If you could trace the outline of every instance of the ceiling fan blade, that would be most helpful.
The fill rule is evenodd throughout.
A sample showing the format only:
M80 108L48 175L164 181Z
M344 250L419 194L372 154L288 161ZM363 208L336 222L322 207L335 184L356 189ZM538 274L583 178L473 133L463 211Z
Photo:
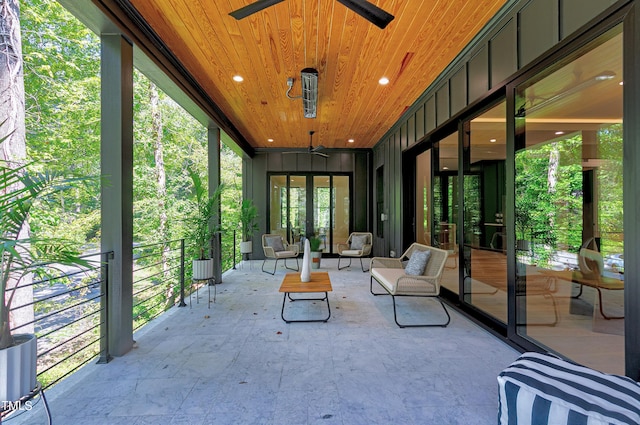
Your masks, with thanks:
M326 149L326 147L322 145L318 145L318 146L312 148L312 151L316 152L317 151L321 150Z
M314 151L310 152L315 155L322 156L320 157L328 158L329 156L330 155L320 152Z
M228 14L238 20L242 19L250 15L260 11L266 8L281 2L285 0L259 0L257 1L237 10L236 10Z
M369 21L383 30L394 18L394 16L379 8L373 4L363 0L337 0L337 1Z

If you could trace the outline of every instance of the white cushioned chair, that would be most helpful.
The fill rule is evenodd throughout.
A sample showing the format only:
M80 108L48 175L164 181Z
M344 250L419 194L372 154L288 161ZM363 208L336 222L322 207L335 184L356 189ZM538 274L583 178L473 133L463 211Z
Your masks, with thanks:
M277 267L278 259L284 259L285 263L285 268L292 270L299 271L298 257L299 253L299 246L294 244L289 244L283 239L281 235L275 234L262 234L262 244L265 258L262 267L262 271L274 275ZM274 259L275 263L273 272L268 271L263 268L267 260L268 259ZM289 258L296 258L296 267L295 269L288 267L286 261Z
M440 283L446 261L448 257L448 252L439 248L413 243L403 254L400 258L391 258L375 257L371 259L370 270L370 292L374 295L391 295L393 300L394 320L399 327L416 327L439 326L446 327L450 321L450 316L446 308L438 296L440 291ZM396 308L396 300L397 296L424 297L435 297L439 301L447 316L447 322L423 324L402 324L398 322ZM372 284L374 280L384 288L387 293L374 293Z
M363 272L369 271L364 269L362 258L370 256L372 248L373 236L371 232L352 232L345 243L339 243L337 246L339 256L338 265L338 269L340 270L351 266L351 262L352 258L360 258L361 266ZM343 257L349 258L349 264L340 268L340 262Z

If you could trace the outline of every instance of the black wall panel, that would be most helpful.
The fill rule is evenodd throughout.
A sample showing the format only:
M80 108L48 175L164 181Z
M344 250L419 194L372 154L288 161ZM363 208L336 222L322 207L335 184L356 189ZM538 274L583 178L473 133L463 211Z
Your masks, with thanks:
M558 7L557 0L537 0L529 3L522 8L518 15L520 26L519 64L527 64L557 43L560 37L559 32Z
M417 111L415 115L416 133L416 141L421 139L426 133L425 118L425 108L423 104Z
M473 102L485 94L489 88L489 78L488 49L483 44L469 61L467 65L468 73L468 99L469 103Z
M426 129L427 133L435 129L436 127L436 109L435 96L431 96L426 103Z
M467 105L467 83L466 66L461 66L450 79L450 111L452 115L464 109Z
M507 22L489 42L490 50L490 71L491 78L490 82L492 88L504 81L508 77L517 71L517 26L516 19L512 18Z
M450 102L449 83L447 82L436 91L436 121L437 125L440 125L450 118Z
M564 38L572 33L586 23L615 3L615 0L593 0L589 1L581 0L560 0L561 14L561 37Z

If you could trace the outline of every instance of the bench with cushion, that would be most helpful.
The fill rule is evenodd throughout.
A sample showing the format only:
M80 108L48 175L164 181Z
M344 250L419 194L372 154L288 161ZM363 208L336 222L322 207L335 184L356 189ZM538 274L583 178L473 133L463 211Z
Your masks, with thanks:
M450 316L442 301L438 298L440 290L440 281L448 255L447 251L437 248L415 243L406 250L400 258L394 258L376 257L372 258L370 268L370 292L374 295L391 295L393 300L394 318L396 324L400 327L447 326L450 321ZM431 324L400 324L397 319L396 296L427 297L436 297L442 306L447 316L446 322ZM373 280L385 289L386 293L373 293Z

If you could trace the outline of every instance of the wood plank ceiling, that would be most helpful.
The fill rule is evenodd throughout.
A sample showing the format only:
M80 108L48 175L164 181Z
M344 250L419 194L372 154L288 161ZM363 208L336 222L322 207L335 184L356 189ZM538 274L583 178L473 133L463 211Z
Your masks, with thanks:
M507 0L380 0L372 2L396 17L384 30L379 28L334 0L286 0L238 21L228 14L248 4L253 0L129 0L133 6L224 113L230 121L254 148L307 148L309 141L309 130L315 131L313 142L329 148L372 148L407 109L503 5ZM300 71L308 66L318 71L318 109L316 118L304 118L301 99L291 100L286 95L288 78L295 78L291 96L301 94ZM383 86L377 81L386 76L390 82ZM239 83L232 80L236 74L245 80Z

